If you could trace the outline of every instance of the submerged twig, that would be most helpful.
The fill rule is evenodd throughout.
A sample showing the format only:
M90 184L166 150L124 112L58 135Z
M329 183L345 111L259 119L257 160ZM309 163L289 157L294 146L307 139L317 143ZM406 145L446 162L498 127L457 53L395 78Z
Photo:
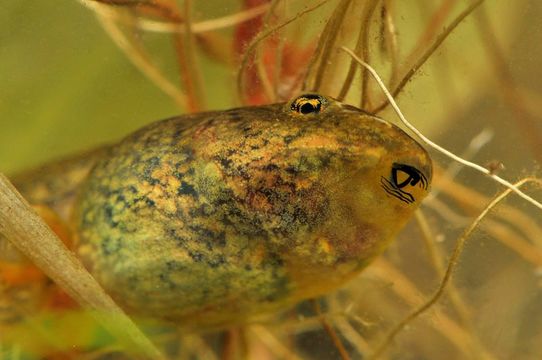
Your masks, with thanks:
M4 175L0 173L0 234L7 239L82 306L89 309L98 322L112 334L124 342L131 345L147 357L154 359L163 359L162 354L104 291L92 276L84 268L80 262L32 209Z

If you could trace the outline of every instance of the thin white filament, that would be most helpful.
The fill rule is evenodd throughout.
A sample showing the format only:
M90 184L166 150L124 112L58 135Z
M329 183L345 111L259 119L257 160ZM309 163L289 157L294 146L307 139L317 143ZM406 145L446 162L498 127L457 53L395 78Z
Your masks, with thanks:
M466 160L458 156L435 143L422 134L417 128L408 121L402 113L392 96L375 70L368 64L362 60L352 51L342 45L341 49L346 52L369 71L384 93L396 113L405 126L407 127L425 143L443 154L467 167L474 169L488 176L508 188L521 197L542 210L542 204L525 193L513 184L506 180L494 174L489 170L475 163Z

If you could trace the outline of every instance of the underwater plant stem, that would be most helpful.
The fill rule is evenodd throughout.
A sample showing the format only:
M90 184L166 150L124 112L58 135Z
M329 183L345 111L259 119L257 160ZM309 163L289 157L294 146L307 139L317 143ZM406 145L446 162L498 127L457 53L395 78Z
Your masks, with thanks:
M524 178L515 184L510 188L506 189L493 199L476 218L471 224L463 233L457 241L450 258L444 275L438 288L431 298L406 317L393 328L371 356L370 359L375 359L379 358L395 338L398 333L403 330L405 326L427 310L440 299L446 287L449 283L453 272L458 264L460 256L467 241L473 231L478 227L481 222L493 208L514 191L513 189L521 186L528 182L535 182L541 185L542 181L536 178Z
M525 193L508 181L491 172L491 171L475 163L466 160L458 156L437 144L429 139L424 135L405 118L397 104L388 90L382 80L373 68L362 60L351 50L343 46L340 48L346 52L362 65L368 69L379 85L396 113L405 126L420 138L423 142L450 158L468 167L478 171L484 174L513 191L518 195L542 210L542 204Z
M195 37L192 31L192 0L184 0L183 21L179 17L179 22L183 22L185 31L184 34L174 34L179 66L183 85L186 90L188 97L188 108L190 112L197 112L205 109L206 105L203 82L203 75L197 59Z
M514 207L502 205L497 213L492 215L500 221L487 220L481 227L499 241L512 250L525 260L537 267L542 267L542 230L534 220L530 218ZM435 186L439 188L456 202L461 207L474 216L480 212L483 208L479 204L487 203L490 199L472 190L459 184L444 176L437 176ZM441 204L438 204L437 199L431 199L429 205L439 212L445 208ZM449 219L454 216L448 209L444 217ZM532 244L524 239L525 238L531 240ZM503 222L509 223L509 226L504 225Z
M353 303L349 305L345 306L341 303L339 301L337 296L328 296L329 311L338 314L344 314L341 316L333 316L333 323L335 327L345 340L346 338L353 348L357 350L358 354L363 357L366 354L370 352L370 348L367 342L349 322L347 318L352 317L349 309Z
M432 265L436 271L436 272L439 277L443 277L445 273L445 267L442 259L443 255L439 248L435 244L435 238L432 232L426 217L420 207L415 213L415 218L422 235L425 247L429 255ZM462 300L453 283L450 283L449 289L450 287L449 293L452 304L459 316L459 317L464 325L471 325L469 320L470 316L469 312L470 312L465 304Z
M219 358L217 356L209 344L208 344L202 339L202 335L194 334L188 334L177 328L177 341L179 344L179 350L182 351L185 349L187 350L187 354L179 354L178 359L190 359L192 358L204 360L216 360Z
M173 33L172 36L177 59L177 66L180 74L181 84L185 91L187 96L187 110L190 112L197 112L205 109L205 101L204 97L202 76L200 68L196 58L195 36L192 32L192 17L191 19L192 0L185 0L183 3L183 10L182 14L177 4L174 0L158 0L150 1L146 0L142 3L156 12L156 16L171 21L175 22L183 26L184 30L183 34Z
M250 328L251 333L253 334L263 343L279 358L287 359L292 360L302 360L302 358L296 354L290 349L282 344L268 329L261 325L252 325Z
M121 31L111 18L104 15L99 6L93 6L93 2L107 6L125 6L133 8L137 12L149 13L153 15L177 23L186 30L182 33L172 33L182 85L186 91L186 95L183 99L183 107L191 112L202 110L205 106L205 102L203 98L203 89L200 69L195 57L195 46L194 35L191 31L191 23L190 12L191 0L184 1L185 13L183 18L175 2L170 0L140 0L136 1L116 0L93 0L87 3L83 0L79 0L95 10L100 14L100 21L111 37L135 65L143 65L138 67L153 80L159 80L154 83L158 85L162 84L162 89L168 90L168 95L172 92L169 86L164 88L163 85L169 82L160 73L141 47L136 47L125 39ZM129 26L136 28L133 21Z
M334 329L329 323L322 312L320 304L318 300L313 299L311 302L313 306L314 310L319 317L319 319L324 329L331 339L333 343L338 351L340 355L342 360L350 360L350 357L343 344L341 340Z
M391 0L385 0L382 8L384 13L383 29L384 31L383 36L385 39L387 51L390 61L390 72L389 83L390 85L395 83L397 76L398 67L399 51L399 47L397 37L397 32L394 20L392 15L391 4Z
M501 48L498 42L487 15L484 8L476 14L476 23L486 52L495 71L497 81L501 84L497 87L503 100L508 103L512 111L512 115L518 126L522 134L526 139L531 150L531 154L535 157L539 164L542 164L542 139L539 125L541 120L540 111L532 112L527 109L526 101L523 95L520 91L512 73L506 62Z
M222 360L227 360L246 359L248 354L248 348L244 328L239 328L235 327L226 330L223 334L223 345L222 352L220 358Z
M266 3L232 14L217 18L193 22L191 28L193 34L198 34L221 29L231 27L250 20L263 14L267 11L270 5ZM167 21L159 21L147 19L138 19L136 26L140 29L146 31L160 33L185 33L185 27L182 23Z
M481 132L472 139L465 150L461 154L462 159L471 159L486 145L493 139L494 133L490 128L484 128ZM463 168L462 164L456 163L451 163L442 175L448 179L453 180L456 176ZM441 188L432 189L432 191L428 196L427 200L436 198L441 192Z
M363 355L369 352L369 347L365 339L363 339L361 335L353 327L346 319L339 318L334 321L336 327L347 340L349 340L350 344L357 350L360 355Z
M441 28L449 14L457 3L457 0L443 0L440 4L436 10L435 10L413 49L410 53L405 62L407 64L413 63L418 56L429 43L436 32ZM428 5L430 4L420 3L420 7L429 12ZM429 14L424 14L424 16L429 16Z
M105 292L91 275L85 269L78 259L65 246L61 241L35 212L4 175L0 173L0 234L8 240L83 307L90 310L92 314L101 325L125 344L129 344L147 357L153 359L164 359L163 355L159 351Z
M389 261L381 257L377 259L367 270L368 274L373 275L387 283L393 283L393 287L390 287L390 291L406 302L410 307L415 307L420 303L420 299L424 299L424 295L420 288L409 279L403 270L398 268ZM451 343L454 344L465 357L472 353L471 336L457 321L453 319L442 308L434 308L434 317L433 328ZM381 301L388 300L387 298ZM396 313L395 316L400 316Z
M378 5L379 1L377 0L368 4L366 16L363 20L363 25L362 25L365 29L362 34L360 32L360 37L362 36L362 44L361 44L363 59L367 62L371 62L370 54L369 41L369 36L371 28L371 20L377 5ZM369 75L366 68L361 73L361 95L360 104L362 109L366 109L369 108L371 103L369 91Z
M451 24L443 30L430 47L419 58L417 62L413 65L410 68L395 87L391 93L395 97L398 95L410 80L415 73L419 70L440 46L444 41L463 20L475 10L478 6L482 4L484 0L478 0L472 4L457 16ZM378 113L385 109L389 103L388 101L384 101L378 106L370 111L373 113Z
M294 16L275 26L267 29L254 38L244 51L237 74L237 90L240 100L244 103L245 98L244 94L243 81L243 75L245 70L249 63L250 57L260 42L284 27L288 25L298 19L322 6L330 0L322 0L314 5L306 8L298 13Z
M128 39L114 22L107 16L103 14L101 8L94 6L93 8L97 15L98 20L104 29L114 42L125 54L132 63L154 84L167 95L176 102L180 108L187 108L187 100L185 94L176 86L172 84L152 62L144 50Z
M365 5L361 18L362 20L359 31L355 51L357 54L362 53L364 58L368 61L369 52L368 47L368 35L370 28L370 20L379 1L374 1ZM351 87L355 73L358 68L354 60L351 59L349 70L341 88L340 92L337 98L339 101L343 101L348 92ZM368 74L364 68L362 78L362 99L360 103L362 108L366 100L367 80Z
M336 7L322 32L317 48L309 65L307 74L312 74L312 68L317 64L319 64L315 74L314 81L311 87L307 85L307 78L304 82L303 89L309 88L310 91L318 92L324 77L325 70L328 66L328 62L341 27L340 25L343 21L346 15L347 11L353 0L342 0Z
M257 47L255 50L255 59L254 61L257 67L258 75L260 79L265 93L268 101L272 102L276 102L275 96L275 92L274 87L268 75L265 65L263 43L262 46ZM264 18L263 23L263 29L269 28L272 17L274 12L279 4L281 0L272 0L269 9ZM280 59L280 54L278 50L275 56ZM274 83L277 83L278 78L274 78ZM280 71L280 68L275 70ZM274 39L270 39L271 41Z
M133 33L140 31L146 32L182 34L186 32L186 26L184 21L178 17L172 18L173 12L158 2L127 2L96 0L79 0L83 5L96 12L99 10L100 14L119 24L128 26ZM250 9L222 17L195 22L190 25L191 31L196 39L198 48L210 58L229 65L233 64L233 49L230 49L230 44L223 35L212 31L233 26L250 20L265 12L269 5L265 4ZM121 6L130 11L118 11ZM166 20L154 20L158 17ZM99 6L104 3L109 6Z
M452 279L450 279L447 294L455 311L464 327L468 330L468 335L470 336L469 343L473 352L476 353L476 358L490 359L494 359L494 356L490 354L478 337L472 331L473 325L470 319L471 314L469 309L462 298ZM437 245L435 241L435 237L432 232L426 217L421 208L415 211L415 218L422 235L423 240L433 267L436 271L438 277L443 279L446 269L442 260L443 256L441 249Z

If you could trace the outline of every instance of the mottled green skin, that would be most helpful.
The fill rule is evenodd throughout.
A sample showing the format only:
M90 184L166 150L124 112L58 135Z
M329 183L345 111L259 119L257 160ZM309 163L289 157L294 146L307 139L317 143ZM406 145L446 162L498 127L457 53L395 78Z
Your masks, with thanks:
M381 252L410 217L428 191L427 186L406 186L401 189L412 195L414 202L402 201L384 189L383 184L392 181L392 164L405 164L416 168L430 181L431 161L423 148L399 128L350 106L328 99L321 112L305 115L291 109L290 103L189 115L157 122L133 134L118 144L41 168L13 179L16 186L32 204L48 206L70 226L75 238L74 249L91 272L116 301L132 312L170 320L191 327L221 327L254 319L300 301L330 292L358 273L366 264Z
M133 134L114 147L97 164L81 190L75 214L77 252L91 272L112 296L128 309L152 316L173 320L189 326L221 326L243 321L305 299L329 292L357 273L373 258L380 253L409 217L427 190L414 189L417 202L408 205L382 190L380 178L390 176L392 162L407 163L419 169L430 179L431 162L426 153L417 143L397 127L330 99L321 113L304 115L291 110L289 104L278 104L183 116L155 123Z

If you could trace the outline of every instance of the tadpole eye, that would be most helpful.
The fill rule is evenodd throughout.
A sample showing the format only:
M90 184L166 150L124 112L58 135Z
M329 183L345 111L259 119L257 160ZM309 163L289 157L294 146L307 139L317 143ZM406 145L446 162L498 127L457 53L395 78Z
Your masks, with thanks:
M412 186L416 185L421 179L421 173L415 168L407 165L401 164L393 164L392 169L392 181L395 186L400 189L410 184Z
M322 96L315 94L309 94L300 96L291 102L291 110L303 115L318 113L323 110L324 105L325 107L326 100Z
M388 194L395 197L408 204L414 203L416 199L414 198L411 187L418 185L426 191L428 187L428 182L426 176L420 171L414 167L405 164L393 163L391 171L391 176L389 177L381 176L381 185Z

